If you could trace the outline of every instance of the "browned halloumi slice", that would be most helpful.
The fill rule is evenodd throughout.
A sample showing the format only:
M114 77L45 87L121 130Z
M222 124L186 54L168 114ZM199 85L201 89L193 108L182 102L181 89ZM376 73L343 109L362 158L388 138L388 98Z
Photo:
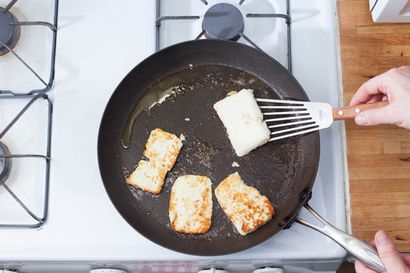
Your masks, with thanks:
M167 132L159 128L155 128L157 129L152 130L145 146L144 156L146 156L149 160L158 164L166 168L167 171L171 170L175 163L180 152L182 145L182 141L175 135Z
M263 225L271 219L274 213L274 209L266 196L261 195L259 191L255 187L247 186L237 172L230 175L220 183L215 190L215 194L218 201L223 210L233 224L241 235L245 235L255 230L259 227Z
M139 188L144 191L149 192L153 194L159 194L163 186L167 170L164 166L159 165L155 162L140 160L137 167L131 175L126 178L126 183Z
M205 176L185 175L177 178L173 185L170 199L169 212L170 223L173 230L181 233L196 234L206 233L210 229L212 213L212 197L211 180Z

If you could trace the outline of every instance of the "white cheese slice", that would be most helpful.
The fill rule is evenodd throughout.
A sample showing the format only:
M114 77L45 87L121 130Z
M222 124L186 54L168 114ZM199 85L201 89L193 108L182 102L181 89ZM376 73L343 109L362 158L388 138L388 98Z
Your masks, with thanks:
M267 125L263 120L263 115L253 95L253 90L249 89L243 89L239 92L228 96L214 104L214 108L225 127L230 141L235 151L238 156L244 156L254 149L268 142L270 137L270 131Z

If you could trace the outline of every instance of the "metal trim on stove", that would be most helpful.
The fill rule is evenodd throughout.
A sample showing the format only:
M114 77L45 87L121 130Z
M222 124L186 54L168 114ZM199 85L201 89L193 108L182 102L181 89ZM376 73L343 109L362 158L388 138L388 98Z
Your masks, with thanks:
M0 45L4 47L18 59L45 87L41 89L33 89L26 92L21 93L17 93L11 90L0 90L0 95L6 94L7 95L22 96L33 95L39 93L43 93L48 92L51 88L54 82L55 74L55 70L56 48L58 23L58 14L59 0L54 0L54 14L53 23L46 22L42 21L24 21L16 22L12 25L21 26L34 26L45 27L51 30L53 36L52 41L51 57L49 78L47 82L23 59L10 47L6 43L0 39ZM4 10L5 13L10 10L17 1L18 0L11 0Z
M292 62L291 39L291 25L290 4L290 0L286 0L286 14L276 13L250 13L246 14L246 18L262 18L281 19L285 20L287 27L287 49L288 65L287 69L292 73ZM189 16L161 16L161 0L156 0L156 22L155 20L156 27L156 41L155 43L156 51L160 51L160 29L163 21L172 20L196 20L201 18L197 15ZM246 35L242 31L238 34L251 45L260 51L264 52L261 48ZM199 39L206 34L204 29L194 38L195 41ZM200 0L204 5L208 5L208 2L204 0ZM246 0L240 0L238 5L242 5Z
M49 188L50 167L51 153L51 139L52 117L52 103L45 93L40 93L34 96L18 96L12 95L4 96L0 96L0 99L31 98L31 99L14 118L0 133L0 141L13 126L35 102L40 98L46 100L48 107L47 132L47 140L46 153L45 155L39 154L6 154L0 155L0 158L14 158L12 159L29 158L43 160L46 162L45 175L44 199L43 214L40 216L36 215L7 185L7 180L1 185L13 198L37 223L33 224L14 224L12 223L0 224L0 228L37 228L41 226L46 222L48 214Z

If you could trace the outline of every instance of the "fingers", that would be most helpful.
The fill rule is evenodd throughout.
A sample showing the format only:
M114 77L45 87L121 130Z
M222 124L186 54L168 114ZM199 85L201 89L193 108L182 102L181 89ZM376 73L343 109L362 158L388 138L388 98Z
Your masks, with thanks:
M386 72L371 79L361 85L361 86L352 98L350 104L350 105L354 105L367 102L371 96L378 94L386 94L385 81L386 76Z
M373 125L384 124L395 123L395 118L398 118L390 114L390 105L388 105L381 108L374 109L370 109L360 113L355 117L355 121L357 125Z
M355 263L355 269L356 273L377 273L371 269L370 269L363 264L363 263L358 260L356 260Z
M410 255L401 254L401 257L406 265L409 266L410 266Z
M373 95L365 102L367 103L371 103L375 102L382 101L382 99L383 99L385 95L383 94L375 94L377 95Z
M392 242L384 231L378 231L375 236L375 242L378 253L385 267L387 272L406 272L407 268L402 258L394 246Z

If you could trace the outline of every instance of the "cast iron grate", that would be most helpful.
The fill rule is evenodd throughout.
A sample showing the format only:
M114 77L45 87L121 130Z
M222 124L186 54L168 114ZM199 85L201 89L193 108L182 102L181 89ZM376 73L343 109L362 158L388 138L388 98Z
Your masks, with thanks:
M52 34L52 41L50 66L49 71L50 71L49 76L47 80L42 78L31 65L26 62L13 48L17 38L19 37L12 37L14 38L13 42L8 41L3 41L0 34L0 48L3 52L3 54L13 54L24 66L27 69L41 82L44 87L39 89L35 89L27 90L23 92L16 92L12 90L4 90L0 89L0 95L4 94L8 94L18 96L32 95L43 92L46 92L50 90L54 82L55 70L56 47L57 37L57 32L58 12L59 0L54 1L53 21L52 23L44 21L19 21L15 20L9 24L13 25L16 30L20 27L42 27L48 29ZM6 14L6 13L11 14L10 10L18 0L11 0L8 5L0 10L1 13Z
M52 115L52 104L47 95L43 93L40 93L33 96L15 96L11 95L5 96L0 96L0 100L5 99L9 99L30 98L28 102L11 121L0 133L0 141L20 119L26 112L37 100L42 99L46 101L48 109L47 110L47 120L46 145L45 154L13 154L7 149L4 143L2 143L2 149L0 155L0 165L2 169L1 173L2 179L0 183L0 187L3 187L27 214L34 219L35 224L15 223L0 223L0 228L37 228L44 224L47 218L48 212L49 181L51 153L51 137ZM7 177L11 167L11 161L16 160L23 159L28 158L34 160L39 160L44 161L46 165L45 168L44 195L42 215L35 214L32 209L22 201L22 199L14 192L11 189L7 184Z
M196 40L204 36L213 39L219 39L236 40L241 37L252 46L261 51L265 52L244 33L243 22L243 18L236 16L237 12L237 8L233 5L225 3L221 3L213 6L206 12L202 26L202 29L196 37L192 38ZM292 72L291 32L290 0L284 0L286 3L286 13L247 13L246 18L262 18L280 20L284 20L287 28L287 67L290 72ZM160 50L161 39L160 34L160 30L163 21L172 20L197 20L201 17L197 15L191 15L171 16L161 15L161 0L157 0L156 5L156 51ZM229 26L225 26L225 29L229 32L227 35L217 35L219 34L224 33L223 29L217 30L217 26L215 25L221 21L213 20L212 16L208 17L206 15L214 15L223 12L228 13L225 18L225 22L228 22ZM206 0L198 0L205 5L209 5ZM239 6L243 4L246 0L239 0ZM211 23L207 22L206 19L210 19ZM213 33L208 33L210 28ZM236 33L231 33L233 28Z
M49 196L51 149L52 104L46 93L50 90L54 83L57 33L58 14L59 0L53 0L54 6L52 12L53 17L52 22L40 21L18 21L11 12L11 8L16 4L17 0L11 0L8 5L0 10L3 15L3 21L6 25L3 24L4 35L0 35L0 48L4 54L11 54L29 70L44 86L43 88L37 88L29 89L23 92L16 92L12 90L4 90L0 89L0 99L29 99L28 103L24 106L12 120L0 133L0 167L1 171L0 176L0 185L34 221L33 223L4 223L0 222L0 228L37 228L43 225L47 219L49 203ZM14 154L9 151L6 145L8 143L3 143L3 138L7 133L20 119L26 112L37 100L45 100L47 107L47 119L46 146L44 154ZM25 159L40 160L45 162L45 171L44 180L37 183L44 183L43 205L40 213L35 213L7 184L7 179L10 171L12 160ZM21 27L37 27L46 28L52 35L49 74L48 79L43 79L30 64L25 61L13 48L19 37ZM7 21L6 14L13 19L11 22ZM8 38L2 41L1 37ZM7 25L11 26L7 30Z

